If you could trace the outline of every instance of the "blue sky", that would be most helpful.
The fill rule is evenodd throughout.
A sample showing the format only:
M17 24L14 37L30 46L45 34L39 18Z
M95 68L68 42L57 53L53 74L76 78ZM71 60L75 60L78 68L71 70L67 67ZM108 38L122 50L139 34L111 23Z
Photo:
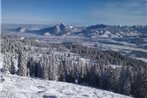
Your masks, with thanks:
M53 24L61 22L63 22L67 24L80 25L102 24L107 24L116 25L120 24L121 25L128 25L141 24L143 25L147 23L147 4L146 0L1 0L2 2L2 22L4 23L8 23L21 24L19 23L28 24Z

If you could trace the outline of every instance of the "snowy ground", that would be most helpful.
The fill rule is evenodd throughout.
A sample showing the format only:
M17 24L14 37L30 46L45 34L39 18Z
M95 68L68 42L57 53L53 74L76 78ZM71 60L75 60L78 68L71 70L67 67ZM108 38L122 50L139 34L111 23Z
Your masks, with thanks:
M0 70L2 68L3 62L3 57L0 52Z
M26 77L21 77L21 76L6 74L8 75L4 75L4 77L5 81L1 84L3 84L3 88L1 92L0 93L0 98L133 98L127 96L121 95L111 92L106 91L93 88L84 86L77 85L75 84L59 82L55 81L51 81L36 79L34 79Z

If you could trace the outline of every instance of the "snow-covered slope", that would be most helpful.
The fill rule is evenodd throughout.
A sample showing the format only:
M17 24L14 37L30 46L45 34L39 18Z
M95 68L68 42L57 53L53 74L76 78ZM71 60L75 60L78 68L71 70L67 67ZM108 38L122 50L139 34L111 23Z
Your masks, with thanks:
M2 82L3 86L3 88L1 92L0 93L0 98L132 98L127 96L117 94L115 93L106 91L93 88L90 87L82 86L74 84L61 82L54 81L50 81L37 79L33 79L28 77L23 77L14 75L6 74L8 75L4 75L4 77L5 81Z
M3 61L3 57L0 52L0 69L2 69Z

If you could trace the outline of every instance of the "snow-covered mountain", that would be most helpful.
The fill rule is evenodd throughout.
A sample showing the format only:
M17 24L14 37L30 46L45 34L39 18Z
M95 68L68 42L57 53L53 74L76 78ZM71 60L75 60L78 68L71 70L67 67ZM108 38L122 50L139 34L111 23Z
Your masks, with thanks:
M56 24L56 25L45 28L42 28L38 30L33 30L27 29L24 27L19 27L15 29L12 29L12 31L17 32L34 33L32 34L43 35L47 36L50 35L58 35L56 36L69 35L73 33L73 32L77 32L78 30L78 29L72 26L66 25L63 23L59 23L61 24Z
M22 32L20 33L25 32L27 31L27 28L19 27L18 28L12 29L11 30L11 31L16 32Z
M96 24L98 25L93 25L88 27L84 29L80 32L79 31L80 36L81 34L86 36L93 37L107 37L111 38L118 37L122 37L135 36L140 35L142 33L140 29L138 31L138 27L134 26L119 26L119 25L117 26L113 25L115 26L100 24Z
M114 38L123 37L129 37L141 35L146 33L147 32L147 28L146 24L145 26L135 26L137 25L132 26L128 26L112 25L106 25L102 24L92 25L84 28L69 26L70 25L66 25L63 23L59 23L61 24L56 24L56 25L44 28L37 30L31 30L24 27L19 27L15 29L11 30L17 32L22 32L31 33L39 35L46 35L44 36L53 35L61 36L70 35L75 35L89 37L93 37L91 38L96 37Z
M82 86L70 83L60 82L54 81L50 81L38 79L28 78L30 77L25 77L14 75L7 74L3 76L4 80L2 83L2 87L3 86L1 91L0 92L0 98L133 98L131 97L122 95L107 91L93 88L90 87Z

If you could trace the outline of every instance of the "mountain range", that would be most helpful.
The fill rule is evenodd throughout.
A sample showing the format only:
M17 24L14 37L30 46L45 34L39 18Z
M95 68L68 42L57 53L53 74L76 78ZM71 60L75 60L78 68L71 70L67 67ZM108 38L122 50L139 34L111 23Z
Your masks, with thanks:
M65 23L59 23L61 24L57 24L53 26L50 26L48 27L35 30L32 30L24 27L20 27L12 29L9 31L24 33L32 33L34 34L47 36L51 35L62 36L75 35L89 37L108 37L112 38L119 37L125 37L136 36L140 35L145 34L147 33L147 25L143 26L136 25L132 26L128 26L112 25L114 26L110 25L98 24L89 26L87 27L75 27L67 25L63 24Z

